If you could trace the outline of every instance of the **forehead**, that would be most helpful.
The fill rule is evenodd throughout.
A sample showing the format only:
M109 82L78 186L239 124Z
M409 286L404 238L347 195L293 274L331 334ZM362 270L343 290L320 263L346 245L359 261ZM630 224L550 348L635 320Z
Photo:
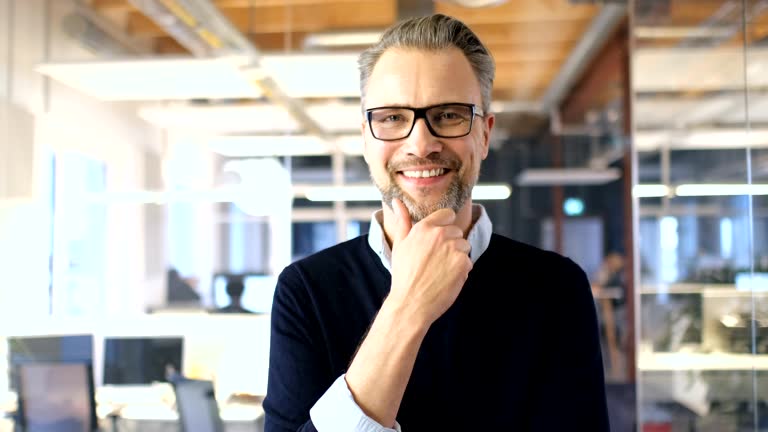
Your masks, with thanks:
M469 62L460 50L456 48L432 51L414 49L392 48L384 52L375 66L367 84L366 93L366 108L378 106L399 105L418 107L448 102L481 103L481 95L478 81Z

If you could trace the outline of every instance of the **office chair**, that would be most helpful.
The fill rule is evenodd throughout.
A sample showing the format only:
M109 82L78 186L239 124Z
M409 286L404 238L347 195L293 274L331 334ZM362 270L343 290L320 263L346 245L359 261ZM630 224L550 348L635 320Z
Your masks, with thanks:
M183 379L173 383L176 399L176 403L179 414L180 423L182 432L224 432L224 426L221 418L219 414L219 409L216 401L212 382L203 380L193 380Z
M89 432L96 431L98 426L96 415L92 366L89 362L26 362L13 365L17 381L18 396L18 416L17 420L23 431L46 432Z

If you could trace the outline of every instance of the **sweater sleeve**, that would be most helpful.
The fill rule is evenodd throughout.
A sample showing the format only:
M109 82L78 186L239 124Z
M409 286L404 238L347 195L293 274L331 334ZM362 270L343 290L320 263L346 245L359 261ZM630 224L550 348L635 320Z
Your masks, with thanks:
M599 432L609 431L609 426L605 393L604 375L596 312L589 282L583 270L571 260L563 258L564 262L556 272L557 276L552 278L554 286L542 287L556 294L551 311L553 319L547 321L552 325L548 330L552 336L546 343L545 357L538 372L540 377L532 401L531 431L580 430Z
M263 405L265 412L265 432L304 432L317 431L309 416L310 409L336 378L330 375L327 357L323 355L321 332L305 283L294 266L289 266L279 276L274 296L271 319L268 389Z

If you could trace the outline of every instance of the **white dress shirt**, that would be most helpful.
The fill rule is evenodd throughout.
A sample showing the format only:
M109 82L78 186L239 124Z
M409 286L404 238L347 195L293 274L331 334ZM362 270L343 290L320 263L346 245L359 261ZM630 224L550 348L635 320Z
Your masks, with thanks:
M393 428L386 428L365 414L355 401L347 385L343 373L315 404L310 411L310 416L316 429L321 432L401 432L400 425L396 422ZM467 239L471 245L470 258L474 264L487 248L491 240L492 224L483 206L473 203L472 212L473 225ZM383 230L383 210L377 210L372 216L368 237L369 246L376 252L385 268L391 272L391 250Z

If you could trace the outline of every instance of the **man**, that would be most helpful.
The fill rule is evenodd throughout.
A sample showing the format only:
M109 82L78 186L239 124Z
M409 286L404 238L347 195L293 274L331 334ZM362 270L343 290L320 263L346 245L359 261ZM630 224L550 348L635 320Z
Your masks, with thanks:
M213 312L218 313L249 314L253 314L254 312L243 307L242 304L242 297L245 289L245 285L242 277L231 276L227 278L226 288L226 292L230 300L230 304L225 307L217 309Z
M374 215L369 233L287 266L279 278L273 305L268 393L264 402L267 431L497 431L607 430L603 373L594 305L588 281L580 268L568 259L491 233L491 223L483 208L471 203L471 191L477 180L481 162L487 156L494 117L489 111L494 64L486 48L463 23L440 14L406 21L388 30L360 59L365 155L373 180L382 193L383 208Z

